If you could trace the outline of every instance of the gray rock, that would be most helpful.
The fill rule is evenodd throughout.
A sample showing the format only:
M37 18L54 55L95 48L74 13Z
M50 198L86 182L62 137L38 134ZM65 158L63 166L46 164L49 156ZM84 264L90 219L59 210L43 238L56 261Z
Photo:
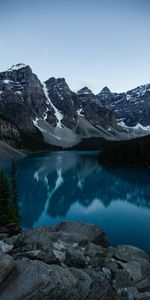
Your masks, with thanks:
M85 299L88 299L88 296L90 292L90 288L91 288L93 282L92 281L91 277L86 273L82 270L74 268L71 268L69 269L72 274L78 279L78 291L79 295L84 295Z
M119 261L117 261L113 258L106 258L104 262L103 264L102 262L102 266L107 268L111 270L112 274L115 275L118 270L119 268L120 270L120 264L117 262ZM121 269L123 268L122 266Z
M29 250L31 251L26 251L15 254L14 257L15 259L28 258L32 260L39 260L44 262L48 264L57 264L58 266L59 262L57 255L51 250L47 252L42 250L35 250L33 251Z
M146 293L141 293L140 298L138 299L145 300L149 300L150 298L150 292L144 292Z
M150 261L148 255L141 250L133 246L123 245L116 247L105 247L107 244L107 240L103 231L96 226L79 222L63 222L59 224L51 227L39 228L26 231L10 238L6 237L0 244L3 247L9 248L14 259L10 256L2 252L0 255L0 278L1 284L0 299L3 300L55 300L59 299L66 300L75 299L98 300L133 300L149 299L150 283Z
M1 241L8 237L8 234L6 233L0 233L0 241Z
M5 252L3 253L7 253L11 252L12 248L13 250L13 245L8 244L3 241L0 241L0 251Z
M48 251L51 249L53 249L53 243L57 241L57 240L51 233L51 228L47 227L43 227L45 228L38 228L30 230L26 232L24 232L15 237L14 242L14 246L17 252L17 248L19 253L21 247L22 251L37 250L41 250Z
M0 285L8 275L13 269L15 267L15 263L14 259L10 256L1 252L0 253Z
M70 247L70 248L68 247L65 252L65 262L69 267L84 268L86 266L86 262L87 262L85 257L82 253L82 252L76 249Z
M56 241L58 242L54 242L53 245L54 248L59 251L65 251L65 245L60 241Z
M125 288L129 286L132 286L132 278L131 278L129 273L125 270L118 270L115 275L115 278L112 283L113 283L113 287L117 290L120 288Z
M90 243L89 246L88 250L85 253L85 255L89 256L91 259L91 265L94 267L102 265L102 263L103 263L107 252L106 248Z
M74 248L78 248L79 244L75 242L75 243L72 244L73 249Z
M112 275L111 270L105 267L102 268L102 272L103 272L105 277L110 281L111 281L112 277Z
M149 260L149 256L142 250L134 246L126 245L120 245L115 249L114 254L114 255L117 259L127 262L133 260L135 261L141 258L143 258L147 260Z
M133 291L130 291L130 290L126 288L121 288L123 289L118 289L118 291L117 291L119 296L121 297L121 300L134 300L138 298L135 298L135 292L133 295Z
M104 231L95 225L91 224L86 224L82 222L61 222L61 223L52 227L53 235L54 236L60 239L65 242L71 243L71 244L75 242L79 243L80 242L83 240L87 240L89 242L99 245L103 246L107 246L108 244Z
M120 295L122 300L125 299L129 300L131 299L136 300L140 299L141 295L137 289L138 288L132 287L130 287L126 288L118 289L118 292L117 290L119 297Z
M11 279L11 281L5 283L6 288L2 287L2 290L0 298L2 300L9 300L7 299L15 300L19 300L21 299L26 300L33 299L40 300L42 299L47 300L51 299L52 300L67 300L74 299L72 300L84 299L86 298L88 289L89 289L91 282L90 278L82 273L83 274L72 272L67 269L54 265L48 265L42 262L25 260L21 260L17 262L17 270L15 275ZM78 287L80 287L80 295L79 292ZM82 280L79 279L82 278Z
M62 264L65 262L66 256L65 258L65 253L62 251L58 250L54 250L52 251L54 255L61 265Z
M87 299L88 300L120 300L119 296L117 294L112 287L109 280L105 275L104 272L102 272L100 267L96 268L88 268L86 272L87 272L92 279L92 284L89 295Z
M120 262L120 264L123 268L125 270L129 273L132 279L136 281L142 278L150 278L150 264L147 260L140 258L139 259L134 261L134 257L133 256L132 260L126 263L124 263Z
M139 280L134 281L134 286L136 287L141 291L145 290L144 291L150 290L150 279L146 277L142 277L144 278L140 278Z

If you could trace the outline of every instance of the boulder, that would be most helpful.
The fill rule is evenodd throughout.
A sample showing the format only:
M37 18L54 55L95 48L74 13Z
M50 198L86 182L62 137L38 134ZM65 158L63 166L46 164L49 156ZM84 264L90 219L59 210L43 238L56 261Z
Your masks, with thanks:
M15 263L14 259L10 256L6 254L5 254L2 252L0 252L0 285L13 269L15 267Z
M139 258L143 258L147 260L148 261L150 260L149 256L142 250L134 246L128 245L120 245L115 249L114 254L114 256L118 259L122 261L127 262L133 260L135 261L141 259Z
M112 283L114 288L117 290L120 288L125 288L132 285L132 280L129 273L125 270L118 270L115 275L115 278Z
M42 300L40 299L49 300L68 300L72 299L73 300L86 299L91 283L90 277L82 272L71 270L59 266L53 265L48 265L40 261L31 261L27 259L17 261L17 268L16 273L10 282L5 282L5 287L7 284L7 288L3 289L2 290L0 297L1 300L9 300L7 299L16 300L21 300L19 299L27 300L31 299Z
M142 278L149 278L150 280L150 264L147 260L143 259L139 259L136 261L134 261L134 257L130 262L124 263L120 262L120 264L123 268L125 270L129 273L132 279L136 281L140 280Z
M8 244L3 241L0 241L0 251L5 252L3 253L7 253L11 252L12 248L13 250L13 245Z
M70 266L68 267L84 268L86 265L86 259L82 252L73 248L69 247L71 248L68 247L65 252L65 261L66 265Z
M103 263L106 256L107 250L107 249L101 246L96 245L92 243L89 243L89 246L87 251L85 251L85 256L86 254L89 258L90 256L91 261L91 265L94 267L102 265L102 263Z
M120 300L120 299L116 292L113 288L110 282L110 277L108 277L104 271L102 271L100 267L95 268L89 267L86 272L92 279L92 284L89 295L87 298L87 300Z
M85 240L86 240L89 242L99 245L104 246L108 246L106 235L103 230L96 226L97 225L82 223L84 222L61 222L61 223L52 227L53 236L57 237L58 238L65 242L72 243L70 244L82 242L80 241Z

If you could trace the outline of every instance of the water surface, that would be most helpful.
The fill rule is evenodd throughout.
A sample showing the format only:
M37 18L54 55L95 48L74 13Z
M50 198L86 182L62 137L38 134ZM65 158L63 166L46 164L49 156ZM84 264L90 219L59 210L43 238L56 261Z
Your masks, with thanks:
M95 224L103 228L106 232L110 243L114 245L121 244L130 244L138 246L142 248L150 254L150 171L100 166L97 160L97 152L54 152L47 154L42 154L30 156L17 162L19 195L20 199L21 219L21 224L23 228L30 228L45 225L55 224L63 220L72 220L83 221Z

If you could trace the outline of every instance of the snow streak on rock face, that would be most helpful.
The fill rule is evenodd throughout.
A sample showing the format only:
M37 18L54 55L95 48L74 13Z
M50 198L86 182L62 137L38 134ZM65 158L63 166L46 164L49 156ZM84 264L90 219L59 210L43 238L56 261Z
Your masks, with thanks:
M47 99L47 104L50 104L53 108L55 112L55 115L57 119L57 127L61 127L60 128L62 127L62 123L61 122L63 118L63 114L56 108L52 102L49 96L48 90L45 83L43 83L43 88L45 95Z

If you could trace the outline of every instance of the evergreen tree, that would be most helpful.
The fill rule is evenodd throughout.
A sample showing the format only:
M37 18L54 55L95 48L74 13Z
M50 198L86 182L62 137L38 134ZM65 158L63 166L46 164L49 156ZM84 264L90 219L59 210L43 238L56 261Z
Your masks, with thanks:
M18 199L17 182L17 176L16 165L15 161L12 161L11 168L11 200L10 198L11 202L11 222L17 224L15 225L19 227L19 222L20 216L19 216Z
M0 170L0 226L6 226L10 224L14 224L17 228L19 228L19 224L20 218L19 214L18 201L17 182L17 178L16 165L14 161L12 162L11 175L9 181L8 178L5 174L3 170Z
M10 210L9 195L10 197L9 190L9 183L7 178L3 170L0 170L0 225L3 226L4 226L9 223L10 217Z

